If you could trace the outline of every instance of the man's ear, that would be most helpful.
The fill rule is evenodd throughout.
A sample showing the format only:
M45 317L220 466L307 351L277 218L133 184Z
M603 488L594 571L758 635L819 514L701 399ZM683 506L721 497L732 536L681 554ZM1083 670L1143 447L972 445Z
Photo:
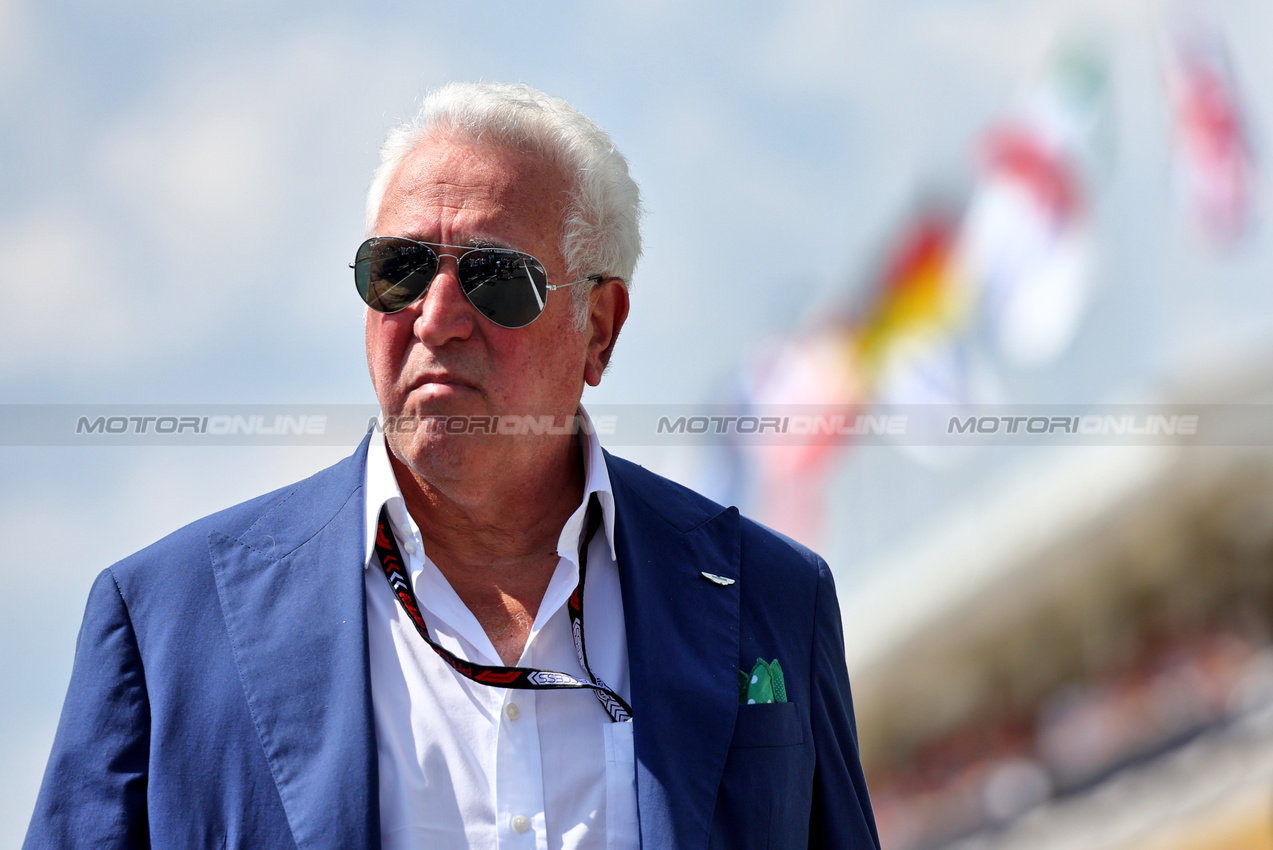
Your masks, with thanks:
M629 312L629 300L627 288L620 278L607 278L592 288L589 298L589 316L588 329L589 337L584 378L588 385L597 386L609 362L616 341Z

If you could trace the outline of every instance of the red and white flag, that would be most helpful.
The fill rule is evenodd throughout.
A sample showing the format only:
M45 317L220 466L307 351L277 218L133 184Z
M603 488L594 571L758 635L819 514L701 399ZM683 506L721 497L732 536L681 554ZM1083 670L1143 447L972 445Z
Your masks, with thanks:
M1035 366L1052 360L1066 348L1075 333L1089 297L1094 265L1094 241L1089 220L1087 175L1097 155L1098 130L1105 99L1105 68L1103 58L1090 50L1064 53L1044 80L1032 88L1017 109L983 137L980 180L964 218L955 264L959 275L978 291L980 310L1005 357L1021 366Z
M1195 7L1178 7L1169 21L1169 35L1164 73L1174 121L1174 168L1179 195L1207 239L1218 248L1236 244L1250 225L1255 166L1245 129L1246 123L1227 45L1215 20Z

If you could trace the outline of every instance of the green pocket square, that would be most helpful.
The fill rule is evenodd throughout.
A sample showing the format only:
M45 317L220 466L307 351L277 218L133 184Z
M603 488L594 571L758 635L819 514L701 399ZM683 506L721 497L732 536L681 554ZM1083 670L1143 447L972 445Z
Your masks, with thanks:
M742 670L739 671L739 704L785 703L787 700L782 670L777 660L768 663L758 658L750 674Z

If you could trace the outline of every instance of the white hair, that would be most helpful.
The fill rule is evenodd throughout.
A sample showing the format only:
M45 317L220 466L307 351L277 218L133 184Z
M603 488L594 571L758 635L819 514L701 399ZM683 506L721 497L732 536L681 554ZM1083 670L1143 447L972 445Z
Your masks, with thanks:
M641 249L639 222L641 211L639 190L629 173L627 161L604 131L565 101L522 84L452 82L428 94L415 118L391 129L381 149L381 161L374 174L366 202L367 235L373 235L385 193L406 156L426 139L449 133L474 142L489 142L512 150L534 152L563 171L571 188L562 223L560 248L570 280L592 275L619 278L629 287ZM576 326L585 327L589 287L582 284L573 288Z

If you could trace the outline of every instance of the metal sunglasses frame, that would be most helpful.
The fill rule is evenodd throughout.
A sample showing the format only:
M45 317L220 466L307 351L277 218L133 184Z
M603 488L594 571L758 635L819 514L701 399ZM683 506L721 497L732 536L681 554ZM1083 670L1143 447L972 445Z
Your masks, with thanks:
M433 251L438 260L438 268L418 296L398 310L392 311L375 310L388 315L404 310L426 295L441 268L442 260L449 257L456 260L458 275L459 263L468 254L478 251L496 251L509 253L533 262L547 275L543 263L533 256L525 252L503 246L489 245L455 245L444 243L435 243L395 236L370 237L359 245L359 250L370 241L377 239L392 239L427 247ZM587 282L600 283L605 279L605 275L595 274L572 282L554 285L545 283L546 292L556 291ZM530 287L538 303L539 312L534 319L541 315L546 306L536 287ZM461 254L441 253L440 248L460 250ZM467 300L472 290L461 287ZM356 269L357 261L348 265L352 269ZM529 323L518 327L528 327ZM486 316L489 321L494 321Z

